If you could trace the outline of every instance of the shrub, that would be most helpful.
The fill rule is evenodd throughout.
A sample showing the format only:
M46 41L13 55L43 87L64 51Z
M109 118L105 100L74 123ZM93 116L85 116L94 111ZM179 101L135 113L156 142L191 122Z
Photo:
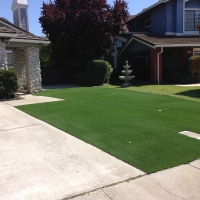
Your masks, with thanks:
M18 85L17 74L12 70L0 70L0 98L6 98L11 97L11 95L18 90Z
M196 74L200 73L200 56L192 56L188 59L187 63L186 68L187 71L193 75Z
M110 74L112 73L112 67L107 61L97 60L92 60L88 62L84 72L83 74L84 78L84 81L85 85L90 86L97 86L105 84L103 83L108 83L110 78Z

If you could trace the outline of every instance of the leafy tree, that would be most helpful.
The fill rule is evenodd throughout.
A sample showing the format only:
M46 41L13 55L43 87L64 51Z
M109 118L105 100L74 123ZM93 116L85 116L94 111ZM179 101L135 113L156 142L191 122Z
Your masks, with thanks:
M50 60L51 50L50 45L48 44L44 44L40 46L40 58L41 66L43 67L47 65Z
M106 0L55 0L48 3L43 3L41 13L39 20L41 24L43 32L50 39L51 43L57 63L63 64L74 63L83 69L89 60L98 58L105 53L111 53L114 47L116 34L120 32L124 32L124 27L128 17L128 7L125 0L115 0L113 7L107 4Z

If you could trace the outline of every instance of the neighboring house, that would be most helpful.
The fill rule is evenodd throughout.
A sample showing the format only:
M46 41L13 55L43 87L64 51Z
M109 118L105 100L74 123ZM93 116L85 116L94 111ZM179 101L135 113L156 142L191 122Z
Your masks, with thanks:
M34 35L28 32L29 23L28 25L28 4L26 0L13 0L12 7L13 12L14 24L2 17L0 17L0 69L7 69L11 68L15 70L18 74L19 86L22 91L24 86L26 86L29 93L38 92L42 90L41 83L41 76L39 56L39 46L42 44L49 44L49 41L42 38Z
M116 38L122 42L122 47L117 49L115 53L115 69L117 66L116 56L118 56L118 62L128 60L136 76L143 76L150 79L154 83L162 83L162 77L166 70L169 71L180 71L184 69L184 66L188 58L194 54L199 55L200 53L200 37L199 32L196 28L196 24L200 24L200 0L161 0L153 5L143 10L138 14L130 18L127 23L128 30L123 34L119 34Z

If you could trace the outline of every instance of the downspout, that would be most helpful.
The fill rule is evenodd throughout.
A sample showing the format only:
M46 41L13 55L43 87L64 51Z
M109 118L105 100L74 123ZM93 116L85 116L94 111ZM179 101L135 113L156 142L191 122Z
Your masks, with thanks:
M160 68L159 70L160 66L160 61L159 57L162 52L163 54L163 47L161 47L161 53L160 51L157 55L157 80L159 85L160 83Z

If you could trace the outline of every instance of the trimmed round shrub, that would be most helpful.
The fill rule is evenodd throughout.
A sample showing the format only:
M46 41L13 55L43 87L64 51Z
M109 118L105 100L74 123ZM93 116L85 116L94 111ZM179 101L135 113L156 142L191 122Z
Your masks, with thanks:
M99 60L92 60L88 62L83 75L84 77L84 81L85 85L90 86L99 86L104 84L105 83L109 83L110 75L112 72L112 67L107 61Z
M191 74L192 82L196 83L199 82L200 82L200 56L191 56L188 60L187 62L186 69L189 74Z
M0 98L6 98L11 97L11 95L18 90L18 84L17 73L16 75L15 71L11 70L0 70Z
M200 56L192 56L188 59L187 63L186 68L187 71L193 75L196 74L200 73Z

